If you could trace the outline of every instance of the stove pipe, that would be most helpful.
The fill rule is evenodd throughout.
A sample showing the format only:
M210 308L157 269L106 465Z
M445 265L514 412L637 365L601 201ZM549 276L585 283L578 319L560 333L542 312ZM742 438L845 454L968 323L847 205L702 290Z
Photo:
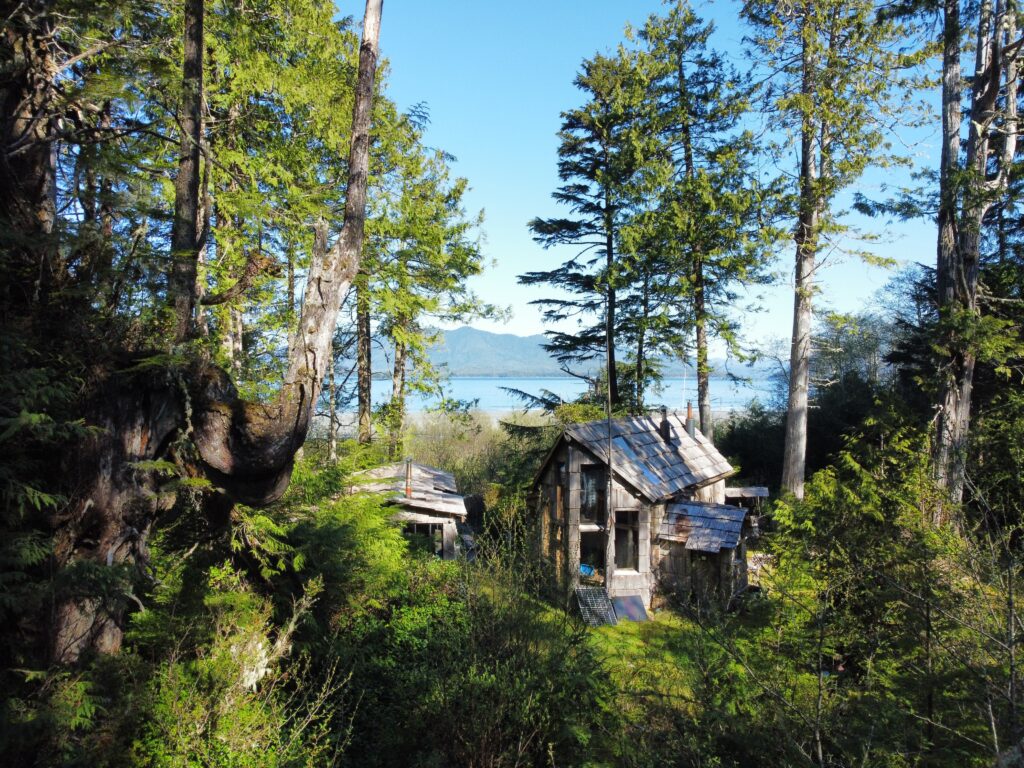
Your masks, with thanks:
M671 437L670 432L670 426L667 417L667 407L663 405L660 409L661 419L659 426L659 434L665 442L670 442Z
M686 430L688 434L691 438L695 438L696 428L695 420L693 415L692 402L687 400L687 407Z

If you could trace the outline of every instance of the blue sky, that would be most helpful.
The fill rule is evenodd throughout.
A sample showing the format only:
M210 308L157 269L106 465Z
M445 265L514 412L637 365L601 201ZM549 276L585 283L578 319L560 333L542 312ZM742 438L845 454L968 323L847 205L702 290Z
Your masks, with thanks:
M468 208L486 210L484 251L490 260L485 274L473 280L472 287L485 301L511 307L513 318L502 323L476 322L476 327L525 335L544 331L538 310L528 304L537 289L516 285L516 275L529 270L551 268L571 254L544 250L533 242L525 225L531 218L559 213L549 194L557 187L556 158L560 112L580 103L580 93L571 85L583 58L614 48L622 39L626 22L639 25L662 4L653 0L520 0L513 2L490 0L385 0L380 49L389 62L388 93L402 110L422 101L429 106L431 121L425 141L456 156L455 172L469 180ZM867 266L858 260L833 257L822 273L820 303L841 311L855 311L870 305L871 297L891 276L886 270ZM743 318L745 335L752 343L765 346L771 338L789 339L792 307L792 248L786 245L776 266L780 285L762 290L764 311ZM887 242L874 250L901 263L913 261L934 262L934 227L924 222L909 225L861 222L866 228L884 232ZM738 2L695 3L698 14L717 23L716 48L740 55L742 30L737 19ZM927 133L915 136L914 152L923 164L931 164L937 140ZM872 172L859 188L871 195L883 179L892 181L892 172ZM361 16L363 3L338 0L341 13Z

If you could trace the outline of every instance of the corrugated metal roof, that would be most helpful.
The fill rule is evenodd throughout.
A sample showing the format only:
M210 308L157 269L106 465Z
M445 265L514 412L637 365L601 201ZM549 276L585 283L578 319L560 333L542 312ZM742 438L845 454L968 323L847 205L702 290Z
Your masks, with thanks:
M465 517L467 513L463 497L458 494L453 475L443 470L412 462L411 495L405 496L405 480L406 468L405 461L364 471L355 477L356 483L350 489L352 493L361 491L389 493L388 502L410 510L419 510L438 513L448 516Z
M703 486L723 478L735 470L699 430L693 438L687 433L684 420L674 413L667 416L669 440L664 440L659 431L660 417L634 417L611 420L613 464L615 472L651 502L667 500L686 490ZM608 421L599 421L569 425L565 429L566 437L579 443L605 463L608 459Z
M723 549L731 549L738 546L742 532L743 523L746 512L743 508L694 501L668 504L657 538L670 541L685 542L686 549L705 552L716 553Z

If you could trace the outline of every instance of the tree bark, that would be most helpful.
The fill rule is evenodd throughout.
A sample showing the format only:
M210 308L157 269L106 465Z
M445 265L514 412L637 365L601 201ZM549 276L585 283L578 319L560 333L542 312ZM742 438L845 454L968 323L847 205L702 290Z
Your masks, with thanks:
M181 134L178 168L175 184L174 213L171 237L171 270L169 291L174 311L174 338L179 344L191 334L196 301L196 283L198 267L198 234L197 221L199 206L200 172L200 149L202 137L201 109L203 97L203 70L204 0L186 0L184 11L184 50L181 106L179 112L179 121Z
M605 239L606 261L606 308L605 319L607 384L609 405L611 409L619 405L619 398L615 349L615 328L616 294L612 279L614 263L614 224L612 218L610 194L606 188L605 193Z
M642 310L641 323L637 333L636 371L635 375L636 379L635 393L637 413L643 414L645 406L646 350L646 326L649 314L650 277L646 273L643 279L642 296Z
M709 378L710 374L707 328L707 315L705 303L705 289L703 263L701 256L696 254L694 264L694 305L696 340L696 371L698 394L698 407L701 432L710 440L713 440L713 419L710 398Z
M367 280L369 275L362 275L363 279L356 282L357 363L358 430L358 443L369 444L372 439L372 362L370 314Z
M958 337L958 328L981 318L977 298L980 270L980 245L985 216L999 195L1005 194L1017 145L1017 53L1006 54L1005 47L1016 38L1015 10L985 0L979 8L975 71L971 81L971 106L964 174L959 171L961 109L960 34L959 3L947 0L944 7L943 91L943 142L940 163L940 199L936 273L940 318L950 324L949 355L944 365L933 452L936 479L955 503L961 501L965 480L965 463L976 355L968 339ZM1003 137L999 152L992 147L991 140L995 130ZM948 513L942 505L936 511L936 524L944 521ZM1002 109L999 105L1000 90L1004 90Z
M328 372L328 398L329 420L328 455L330 461L337 461L337 432L338 428L337 417L336 386L336 363L334 357L333 344L332 347L332 357Z
M278 499L287 487L295 454L305 439L330 359L334 328L341 302L358 268L364 231L369 152L369 132L382 0L367 0L357 79L344 224L339 240L328 250L326 221L318 221L299 325L293 336L288 369L277 398L265 404L242 401L228 373L200 359L188 370L169 370L161 374L115 376L101 387L90 421L106 429L73 455L78 491L64 515L55 522L55 555L59 567L86 560L98 565L144 565L146 538L159 513L173 503L174 494L160 484L160 475L145 464L155 459L175 460L185 473L203 475L224 492L206 498L207 509L215 515L218 501L264 505ZM89 594L68 594L55 606L52 656L57 663L73 663L88 649L111 653L120 645L124 603L103 602ZM199 188L181 184L181 194L197 195ZM196 199L175 208L195 210Z
M407 350L404 340L395 339L395 350L390 411L389 438L389 458L394 461L398 456L404 424L405 406L405 377Z
M46 283L55 258L53 235L56 213L55 187L56 149L52 127L55 92L53 81L57 70L53 49L53 22L49 14L51 2L3 2L0 7L4 21L0 51L0 67L4 73L0 83L0 106L2 110L0 172L0 223L5 225L0 233L7 255L2 293L7 311L37 304L46 290Z
M817 189L818 173L814 144L815 126L810 116L804 115L801 131L800 209L795 235L796 253L794 288L794 314L791 344L789 390L786 415L785 438L781 487L799 499L803 499L806 451L811 344L813 280L815 269L820 210L819 194ZM816 64L814 54L805 34L802 60L803 74L802 92L804 96L811 99L815 98L814 71Z

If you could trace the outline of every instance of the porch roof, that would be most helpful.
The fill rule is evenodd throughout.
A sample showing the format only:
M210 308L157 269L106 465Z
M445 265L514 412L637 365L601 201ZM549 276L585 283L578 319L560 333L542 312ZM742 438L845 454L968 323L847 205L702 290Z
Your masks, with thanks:
M684 543L687 550L716 553L724 549L732 549L738 546L742 533L743 523L746 511L738 507L692 501L668 504L658 535L659 539Z

